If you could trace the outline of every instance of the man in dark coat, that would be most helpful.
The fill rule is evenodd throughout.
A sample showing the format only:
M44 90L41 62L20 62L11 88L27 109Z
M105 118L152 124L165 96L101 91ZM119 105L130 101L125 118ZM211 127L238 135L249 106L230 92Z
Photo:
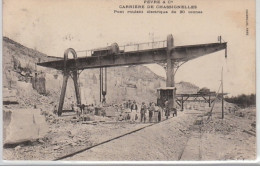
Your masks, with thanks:
M142 123L143 119L145 124L146 117L145 116L147 109L145 103L143 102L141 106L140 112L141 116L141 121Z
M169 104L168 100L166 100L165 105L165 114L167 120L170 114L169 105Z

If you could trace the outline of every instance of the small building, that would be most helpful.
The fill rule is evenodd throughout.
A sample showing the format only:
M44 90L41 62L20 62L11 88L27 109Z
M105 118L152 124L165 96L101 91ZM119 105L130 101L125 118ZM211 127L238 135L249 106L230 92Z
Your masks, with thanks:
M171 108L169 109L174 108L174 102L176 94L176 87L162 87L157 89L157 105L163 107L165 107L165 102L168 101L170 107Z

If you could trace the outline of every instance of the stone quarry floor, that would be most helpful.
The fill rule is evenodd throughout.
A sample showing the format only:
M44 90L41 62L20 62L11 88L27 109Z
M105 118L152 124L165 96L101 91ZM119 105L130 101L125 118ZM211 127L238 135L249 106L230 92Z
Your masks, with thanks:
M220 113L214 113L209 121L207 116L203 116L203 112L195 110L188 110L183 112L179 112L177 117L172 117L167 120L154 124L148 123L112 122L106 117L98 117L101 119L95 124L88 124L76 122L71 122L71 117L63 117L54 123L50 124L50 130L47 136L43 139L27 144L22 144L12 148L3 148L3 160L54 160L86 148L114 138L140 128L147 126L146 128L110 141L69 157L62 159L65 160L91 161L149 161L153 160L162 161L191 160L252 160L256 159L256 137L251 125L254 120L229 114L225 115L224 120L220 119Z

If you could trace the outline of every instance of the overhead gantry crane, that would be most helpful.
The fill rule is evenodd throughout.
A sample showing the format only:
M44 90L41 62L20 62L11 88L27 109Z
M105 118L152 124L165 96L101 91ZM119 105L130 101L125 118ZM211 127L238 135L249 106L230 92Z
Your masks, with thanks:
M166 87L173 88L175 87L174 76L175 71L174 70L177 66L177 64L183 63L196 58L225 49L225 58L227 55L227 42L221 42L221 36L219 42L213 43L192 45L178 46L174 46L174 40L172 35L168 35L167 40L158 42L144 43L132 45L119 46L115 43L110 46L103 48L99 49L95 49L86 51L86 55L81 57L77 57L77 52L71 48L67 49L64 53L64 59L52 61L37 63L37 65L63 71L63 82L61 92L59 105L58 110L58 115L61 115L63 107L67 83L69 76L71 76L74 82L75 91L78 105L81 105L81 100L78 81L79 75L78 71L86 69L97 68L103 68L121 66L148 64L158 63L159 64L163 63L166 64ZM172 104L170 104L170 108L174 107L175 94L173 94L172 98L168 101ZM72 53L74 59L68 59L68 54ZM102 93L106 95L106 89L104 92L102 88ZM132 47L132 49L127 49L127 47ZM102 79L103 77L103 69L102 71Z

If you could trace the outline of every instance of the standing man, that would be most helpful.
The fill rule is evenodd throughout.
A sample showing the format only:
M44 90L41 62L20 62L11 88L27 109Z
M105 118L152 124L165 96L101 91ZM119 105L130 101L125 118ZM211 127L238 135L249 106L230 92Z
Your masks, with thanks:
M81 106L80 104L80 108L81 114L84 114L85 106L83 103Z
M126 115L126 120L131 120L131 101L129 100L126 105L125 113Z
M165 114L167 120L169 115L170 115L169 104L168 100L166 100L165 105Z
M131 107L131 101L129 99L126 103L126 107L127 109Z
M173 108L173 117L176 116L177 118L177 108L175 108L177 107Z
M137 110L138 108L136 103L135 100L131 106L131 122L135 122L135 118L137 114Z
M161 117L159 117L159 113L160 114L159 111L159 106L158 108L157 104L155 104L154 109L154 115L156 118L158 123L159 122L161 121ZM160 116L161 116L162 115L160 115Z
M163 115L162 107L160 106L158 106L159 110L158 108L158 122L162 121L161 120L161 116Z
M149 109L148 107L149 113L149 121L151 124L153 115L155 109L155 105L151 102L149 105Z
M72 100L71 107L72 111L74 111L74 102Z
M145 124L146 116L145 118L146 110L147 109L145 103L146 102L142 102L141 109L140 110L141 118L141 122L142 122L144 118L144 122Z

